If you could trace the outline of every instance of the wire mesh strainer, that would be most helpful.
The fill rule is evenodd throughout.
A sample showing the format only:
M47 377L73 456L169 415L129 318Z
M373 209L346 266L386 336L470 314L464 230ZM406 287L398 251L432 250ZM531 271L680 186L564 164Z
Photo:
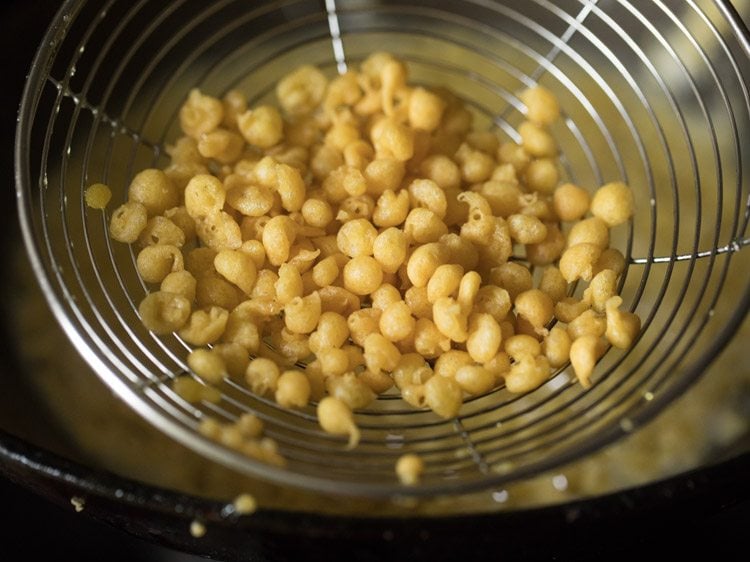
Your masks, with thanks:
M631 431L658 412L702 372L734 332L749 307L750 250L739 251L748 244L749 189L745 174L750 158L743 139L750 134L750 38L728 2L592 0L524 1L312 1L248 2L244 0L141 2L70 0L64 3L34 61L22 104L16 145L17 187L22 228L34 268L57 317L76 346L105 382L155 426L206 456L241 471L276 482L328 492L381 495L402 493L393 469L403 452L418 452L426 462L426 473L414 493L449 493L499 485L575 459ZM597 367L594 387L585 392L567 369L560 369L546 385L525 396L514 396L501 389L466 402L458 418L448 421L404 405L397 396L385 396L356 416L363 438L356 450L346 450L345 441L320 432L313 409L284 410L231 381L221 383L221 402L190 405L170 390L170 381L185 372L188 347L176 337L157 337L143 329L136 310L147 289L136 273L134 250L108 240L108 215L85 207L83 190L99 180L112 186L115 204L124 201L129 180L141 168L166 165L165 145L178 135L178 109L192 87L218 96L232 88L244 90L252 104L272 100L273 85L296 65L311 62L332 75L384 48L408 61L413 82L449 86L462 96L481 123L514 140L525 110L515 93L538 82L558 94L565 117L552 129L562 151L563 178L591 188L619 178L629 183L636 194L637 214L628 226L616 232L613 242L629 259L620 287L626 305L644 319L642 335L630 351L609 351ZM284 470L258 463L202 437L196 429L205 414L230 422L246 411L258 414L289 464Z

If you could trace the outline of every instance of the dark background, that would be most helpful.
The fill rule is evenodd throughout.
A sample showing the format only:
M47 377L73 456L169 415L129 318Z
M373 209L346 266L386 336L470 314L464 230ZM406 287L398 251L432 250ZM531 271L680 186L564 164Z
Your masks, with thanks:
M54 555L56 559L84 561L88 560L182 562L196 558L147 543L92 519L84 513L77 514L71 506L67 509L51 503L0 476L0 508L4 515L0 527L0 561L7 562L33 559ZM571 537L562 541L560 550L542 558L550 560L619 559L642 556L648 559L658 551L676 557L690 559L704 549L712 554L711 558L720 560L745 559L750 528L750 514L748 461L740 466L747 475L747 482L737 490L737 495L706 511L702 505L692 506L696 511L686 518L685 513L673 514L676 526L671 532L665 532L665 525L651 532L633 524L623 524L621 531L610 529L607 535L616 539L604 541L596 536ZM0 90L0 182L2 186L2 205L15 207L13 167L13 141L15 133L16 117L25 78L35 51L60 2L47 0L0 1L0 66L3 72L3 84ZM545 533L546 529L531 529L522 537L508 537L508 541L527 540L536 532ZM486 552L488 559L507 559L502 552ZM18 232L18 225L11 225L11 232ZM457 541L462 540L457 528Z

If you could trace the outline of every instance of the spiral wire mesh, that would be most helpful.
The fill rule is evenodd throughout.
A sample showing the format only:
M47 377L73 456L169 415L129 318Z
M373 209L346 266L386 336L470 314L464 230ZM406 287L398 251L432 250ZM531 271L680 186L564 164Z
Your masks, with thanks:
M449 493L496 486L578 458L639 427L684 390L703 371L742 321L750 303L748 233L750 184L746 177L750 156L742 139L750 134L750 51L747 34L730 3L718 1L532 0L528 2L476 0L417 2L351 0L248 2L243 0L105 1L70 0L64 3L34 61L21 109L16 150L19 213L33 265L54 312L70 338L103 380L152 424L211 459L274 482L328 492L377 495L402 493L393 470L397 458L406 451L419 453L427 464L424 479L409 493ZM143 328L136 310L148 288L137 275L133 249L111 242L106 232L110 215L87 208L82 193L93 181L109 184L117 204L125 200L130 178L142 168L166 165L165 146L179 134L177 112L191 87L216 95L239 87L253 104L273 100L274 83L298 64L311 62L332 76L384 47L408 62L412 81L428 85L450 85L475 113L477 123L515 141L525 109L516 92L538 83L556 92L565 114L552 131L561 149L564 179L592 188L617 178L629 182L636 195L637 213L629 225L613 232L613 243L629 258L620 287L626 306L643 317L643 332L631 350L607 352L597 368L594 387L584 392L569 368L558 369L547 384L527 395L515 396L501 388L466 402L458 417L450 421L405 405L397 395L386 395L356 415L363 439L354 451L318 428L313 406L291 412L227 379L219 403L188 404L171 390L170 381L188 371L185 358L190 348L176 336L156 337ZM202 437L197 429L203 415L234 421L245 411L259 416L289 464L284 468L269 467Z

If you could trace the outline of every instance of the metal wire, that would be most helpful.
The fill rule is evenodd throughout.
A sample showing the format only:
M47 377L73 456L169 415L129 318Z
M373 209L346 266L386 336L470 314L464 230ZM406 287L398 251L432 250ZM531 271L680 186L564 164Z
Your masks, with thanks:
M730 337L750 307L748 233L750 190L744 174L750 159L742 141L750 132L750 57L747 31L727 2L594 0L503 2L473 0L402 3L398 1L312 2L297 0L266 2L177 0L170 2L67 0L54 21L30 73L20 114L16 150L19 211L29 255L46 296L70 338L104 381L151 423L200 453L243 472L288 485L344 494L404 494L394 477L394 461L406 451L418 452L428 464L423 484L407 491L415 494L452 493L497 486L583 456L644 424L697 378ZM467 401L457 419L448 421L404 406L397 395L387 395L357 414L363 441L354 451L346 450L344 441L320 432L312 408L288 412L230 379L222 384L219 403L188 404L171 390L170 381L188 371L184 358L190 347L176 337L156 337L141 326L136 307L148 289L136 273L134 251L108 240L108 215L94 212L83 203L83 189L96 180L112 186L115 201L124 201L130 178L142 167L166 164L165 147L178 133L178 107L193 86L218 95L234 87L244 90L254 104L271 98L275 82L301 61L316 64L331 74L343 71L384 46L407 61L418 83L453 86L481 122L514 140L525 109L514 93L538 82L557 92L566 114L555 129L566 179L592 188L612 179L626 180L636 192L638 212L628 227L612 235L629 260L620 287L627 306L643 317L643 333L630 351L609 351L598 367L594 387L584 392L566 367L558 370L546 385L528 395L514 396L501 389ZM245 411L259 416L289 462L287 469L270 468L201 437L196 428L205 414L231 422Z

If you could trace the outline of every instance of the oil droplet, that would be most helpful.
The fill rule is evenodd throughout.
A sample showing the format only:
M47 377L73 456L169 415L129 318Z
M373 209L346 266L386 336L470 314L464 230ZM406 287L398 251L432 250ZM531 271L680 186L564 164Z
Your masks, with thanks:
M555 489L559 491L565 491L568 486L568 481L565 475L561 474L557 474L552 479L552 484Z
M505 490L502 490L498 491L494 491L491 495L493 500L498 503L504 503L508 500L509 496L509 493Z

